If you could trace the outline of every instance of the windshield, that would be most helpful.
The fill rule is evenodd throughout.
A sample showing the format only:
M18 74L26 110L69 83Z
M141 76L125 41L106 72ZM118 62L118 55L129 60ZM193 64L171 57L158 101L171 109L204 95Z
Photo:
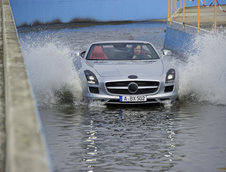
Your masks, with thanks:
M159 59L159 57L155 50L154 49L150 44L142 43L108 43L104 44L96 44L92 45L86 59L91 60L146 60Z

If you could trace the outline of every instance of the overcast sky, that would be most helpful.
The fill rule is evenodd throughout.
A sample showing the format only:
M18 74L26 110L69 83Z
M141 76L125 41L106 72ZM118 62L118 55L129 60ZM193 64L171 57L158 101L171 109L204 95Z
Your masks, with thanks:
M82 19L86 18L104 21L115 20L139 20L152 19L167 18L168 14L168 0L10 0L11 6L16 24L17 26L26 23L31 25L34 21L49 22L56 19L59 19L63 22L68 22L73 19L77 18ZM197 0L191 1L193 0L186 0L186 6L197 5ZM226 3L225 0L217 0L221 3ZM208 4L213 0L206 0ZM180 1L178 0L178 7Z

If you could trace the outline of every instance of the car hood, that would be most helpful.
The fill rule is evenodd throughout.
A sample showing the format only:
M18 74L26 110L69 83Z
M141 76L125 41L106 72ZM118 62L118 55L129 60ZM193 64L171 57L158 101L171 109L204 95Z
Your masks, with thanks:
M160 60L146 61L131 61L125 62L105 61L97 61L89 62L89 64L100 76L105 77L124 76L133 75L144 76L148 75L149 76L161 76L163 72L163 64L161 60L159 59Z

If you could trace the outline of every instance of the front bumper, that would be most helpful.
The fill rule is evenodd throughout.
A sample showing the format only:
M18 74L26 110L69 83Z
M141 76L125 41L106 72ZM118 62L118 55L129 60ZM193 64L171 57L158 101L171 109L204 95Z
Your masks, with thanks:
M105 103L103 104L149 104L160 103L164 104L166 102L172 102L176 100L177 96L176 94L171 94L167 93L167 94L150 95L146 95L147 97L147 101L143 102L121 102L120 100L120 96L101 95L97 95L91 94L88 96L86 97L90 100L97 100L103 102Z
M91 93L90 91L90 87L87 88L86 91L85 95L84 95L87 99L92 101L95 100L103 102L105 104L153 104L157 103L164 104L166 103L175 101L177 99L178 91L176 83L170 83L172 84L164 85L166 84L161 85L159 89L156 93L152 94L141 94L144 95L147 97L147 101L141 102L121 102L120 100L120 96L124 96L123 94L121 95L114 95L107 93L105 87L94 87L100 92L96 93ZM168 86L173 86L173 88L170 92L166 92L166 89L164 89ZM133 95L137 95L139 94L135 94ZM141 95L140 93L139 95Z

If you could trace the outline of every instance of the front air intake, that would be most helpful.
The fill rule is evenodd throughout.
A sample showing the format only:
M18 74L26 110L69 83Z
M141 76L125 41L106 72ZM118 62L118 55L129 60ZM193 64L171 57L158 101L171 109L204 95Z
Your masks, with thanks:
M113 82L109 82L105 83L105 86L108 92L112 94L116 94L121 95L121 94L128 95L134 94L132 95L141 94L152 94L156 92L157 92L160 83L157 81L117 81L119 82L115 81Z

